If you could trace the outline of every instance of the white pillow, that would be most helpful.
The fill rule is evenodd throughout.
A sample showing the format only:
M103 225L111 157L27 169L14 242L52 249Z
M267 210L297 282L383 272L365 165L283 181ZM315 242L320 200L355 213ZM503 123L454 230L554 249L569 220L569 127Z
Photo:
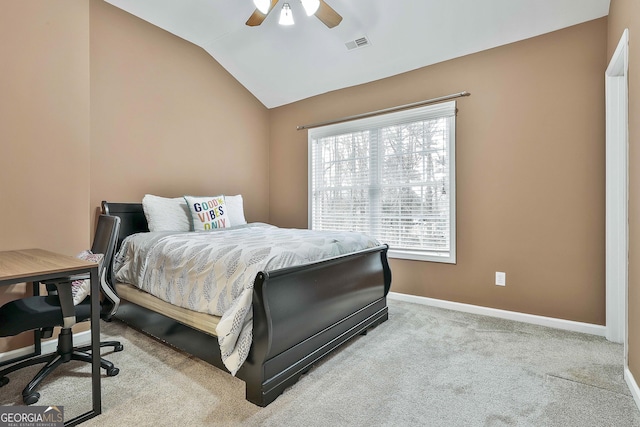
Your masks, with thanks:
M226 228L231 226L225 202L225 197L222 195L211 197L203 197L183 196L191 213L192 222L194 231L206 231L219 228Z
M235 196L225 196L225 201L230 222L231 226L234 226L247 224L244 214L243 204L243 200L242 195L237 195Z
M170 231L185 232L191 230L190 213L184 198L167 198L146 194L142 200L143 209L148 225L150 231Z

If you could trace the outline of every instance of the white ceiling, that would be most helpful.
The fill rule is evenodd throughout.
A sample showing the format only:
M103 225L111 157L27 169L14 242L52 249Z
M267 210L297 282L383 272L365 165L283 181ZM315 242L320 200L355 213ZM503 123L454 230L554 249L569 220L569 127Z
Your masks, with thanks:
M280 26L277 21L284 0L280 1L260 27L249 27L244 24L255 8L251 0L104 0L203 48L269 109L330 91L369 82L468 54L510 43L608 15L610 0L326 0L344 19L336 28L329 29L314 16L305 15L299 0L288 0L294 13L295 26L289 27ZM369 46L351 50L346 49L345 43L366 35L370 42Z

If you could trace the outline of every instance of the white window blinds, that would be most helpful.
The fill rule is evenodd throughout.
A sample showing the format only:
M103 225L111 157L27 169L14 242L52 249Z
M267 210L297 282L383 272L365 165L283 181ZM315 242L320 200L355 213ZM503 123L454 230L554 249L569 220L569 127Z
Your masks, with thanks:
M311 229L355 230L369 234L390 246L389 256L404 258L455 263L455 101L326 126L309 130L309 225Z

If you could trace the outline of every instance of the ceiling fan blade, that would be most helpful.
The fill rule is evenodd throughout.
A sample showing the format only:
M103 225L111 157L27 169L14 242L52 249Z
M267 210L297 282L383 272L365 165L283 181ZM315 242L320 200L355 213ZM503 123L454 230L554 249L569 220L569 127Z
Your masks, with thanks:
M265 15L259 9L255 9L253 13L246 22L246 26L259 26L266 18L271 11L272 11L279 0L271 0L271 3L269 9Z
M320 5L318 9L315 13L315 16L327 26L327 27L332 28L336 26L341 22L343 18L332 8L326 3L322 0L320 0Z

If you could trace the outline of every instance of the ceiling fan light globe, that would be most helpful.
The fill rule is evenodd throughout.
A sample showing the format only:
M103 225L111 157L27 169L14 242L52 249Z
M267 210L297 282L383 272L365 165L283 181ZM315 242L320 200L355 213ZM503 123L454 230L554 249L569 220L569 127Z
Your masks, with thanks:
M292 12L289 3L284 3L284 4L281 11L279 22L280 25L287 26L294 25L294 22Z
M269 11L271 2L269 1L271 0L253 0L253 2L256 8L262 13L266 15Z
M303 6L308 17L314 14L318 9L320 5L320 1L318 0L301 0Z

